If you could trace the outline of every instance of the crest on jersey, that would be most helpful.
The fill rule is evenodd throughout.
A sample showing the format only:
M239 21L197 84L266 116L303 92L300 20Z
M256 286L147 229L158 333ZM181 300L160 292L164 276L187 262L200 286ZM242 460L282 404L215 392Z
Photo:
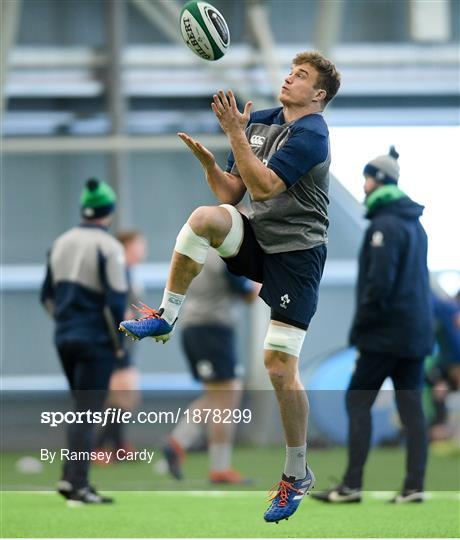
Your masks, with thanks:
M196 368L199 375L203 380L207 380L212 379L215 375L213 364L208 360L204 359L203 359L196 363Z
M372 236L371 241L371 246L374 247L383 247L384 245L384 236L382 232L380 231L375 231Z
M290 299L287 293L282 296L281 295L281 300L280 307L287 309L287 307L291 300Z
M263 146L263 145L265 141L265 137L260 135L252 135L250 139L250 145L253 146L259 147Z

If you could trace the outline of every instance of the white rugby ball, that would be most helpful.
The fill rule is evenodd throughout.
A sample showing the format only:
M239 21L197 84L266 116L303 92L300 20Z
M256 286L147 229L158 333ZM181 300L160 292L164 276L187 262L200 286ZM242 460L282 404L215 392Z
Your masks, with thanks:
M229 48L230 42L230 35L227 23L222 15L217 9L207 2L192 0L183 6L180 16L180 27L182 36L187 46L198 56L203 59L210 61L214 61L223 57Z

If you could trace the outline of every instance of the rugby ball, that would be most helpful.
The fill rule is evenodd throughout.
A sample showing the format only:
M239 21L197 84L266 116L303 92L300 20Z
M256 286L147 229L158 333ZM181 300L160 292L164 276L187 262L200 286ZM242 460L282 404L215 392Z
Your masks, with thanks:
M229 48L230 40L230 35L227 23L222 15L217 9L207 2L192 0L183 6L180 16L180 28L182 36L186 44L196 55L205 60L211 61L215 61L223 57Z

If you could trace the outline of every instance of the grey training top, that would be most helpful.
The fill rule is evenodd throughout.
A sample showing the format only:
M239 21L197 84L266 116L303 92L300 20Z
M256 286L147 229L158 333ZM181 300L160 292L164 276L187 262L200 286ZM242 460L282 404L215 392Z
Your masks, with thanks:
M327 242L328 214L327 215L330 157L329 138L327 126L321 114L309 114L293 122L285 122L282 107L252 113L246 131L246 135L255 155L284 181L287 189L269 200L257 202L251 200L251 210L249 218L257 239L264 251L268 254L298 250L309 249ZM239 175L233 154L229 154L226 171Z
M46 277L42 287L41 298L43 304L50 307L56 323L55 340L58 345L64 342L73 341L96 343L112 343L114 349L122 348L121 335L118 331L118 325L125 315L127 292L127 281L125 259L122 245L101 226L84 224L68 231L56 239L49 255Z

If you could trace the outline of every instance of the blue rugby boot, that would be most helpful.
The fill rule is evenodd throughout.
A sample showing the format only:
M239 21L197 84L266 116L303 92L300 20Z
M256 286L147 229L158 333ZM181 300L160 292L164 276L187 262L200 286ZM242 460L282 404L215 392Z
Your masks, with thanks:
M139 340L148 337L152 337L158 342L160 341L164 343L169 340L174 329L174 322L172 325L162 318L163 308L156 310L151 308L145 304L141 303L141 307L133 306L140 313L146 315L143 317L122 321L119 326L119 330L135 340Z
M271 490L269 500L272 503L263 516L266 522L278 522L284 519L288 519L297 509L304 496L314 487L315 481L315 477L311 469L307 466L305 478L296 481L293 477L288 477L283 474L280 482Z

